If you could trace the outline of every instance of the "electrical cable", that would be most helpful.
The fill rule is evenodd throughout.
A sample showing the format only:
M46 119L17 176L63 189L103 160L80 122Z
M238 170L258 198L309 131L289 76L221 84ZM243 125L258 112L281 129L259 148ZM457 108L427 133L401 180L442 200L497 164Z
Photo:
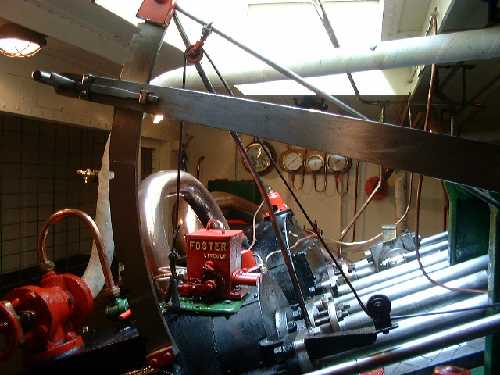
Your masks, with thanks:
M492 308L500 309L500 303L489 304L460 309L448 310L444 311L430 312L415 314L403 315L399 315L391 316L391 320L399 320L418 317L435 316L433 315L450 314L464 312L476 310L484 310Z
M264 204L264 202L263 200L256 210L253 216L252 225L253 230L252 231L253 233L252 242L249 247L248 250L252 250L255 245L256 241L256 218L258 213L262 208Z

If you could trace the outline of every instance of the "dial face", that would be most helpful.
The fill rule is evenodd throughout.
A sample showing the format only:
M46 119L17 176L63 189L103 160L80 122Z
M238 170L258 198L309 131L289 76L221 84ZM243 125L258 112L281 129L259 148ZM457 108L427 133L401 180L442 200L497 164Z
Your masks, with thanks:
M267 171L271 166L271 162L265 151L262 147L266 147L268 151L272 154L272 152L269 146L265 145L264 146L259 143L253 143L245 147L251 162L255 169L259 173L263 173Z
M322 156L318 155L312 155L307 159L306 164L308 169L313 172L316 172L320 170L324 167L324 161Z
M283 155L282 163L285 170L290 171L296 171L298 170L303 166L304 158L303 154L299 152L294 151L290 151Z
M341 155L329 154L326 159L326 163L328 167L328 169L334 172L338 172L342 171L347 167L348 163L348 161L346 157Z

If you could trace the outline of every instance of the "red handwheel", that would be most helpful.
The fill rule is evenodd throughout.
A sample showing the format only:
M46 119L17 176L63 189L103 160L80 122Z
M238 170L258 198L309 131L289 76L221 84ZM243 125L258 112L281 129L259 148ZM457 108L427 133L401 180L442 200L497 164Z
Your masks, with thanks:
M4 343L3 348L0 346L0 362L8 360L11 356L20 342L22 341L22 329L13 306L9 301L0 301L0 335L4 337Z

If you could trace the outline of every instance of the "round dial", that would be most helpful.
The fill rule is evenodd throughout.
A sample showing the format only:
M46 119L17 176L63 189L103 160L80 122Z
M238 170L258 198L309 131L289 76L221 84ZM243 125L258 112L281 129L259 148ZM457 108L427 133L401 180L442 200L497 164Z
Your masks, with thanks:
M287 171L291 172L295 172L302 168L304 161L304 157L303 153L298 151L291 150L282 154L282 168Z
M348 171L350 169L352 162L350 158L341 155L333 154L328 154L326 160L326 164L329 171L335 173L344 173Z
M307 169L312 172L316 172L320 170L324 167L324 160L322 156L317 154L309 156L306 162Z
M256 142L249 144L246 148L247 153L251 162L258 174L264 174L270 171L272 165L269 157L264 148L265 147L270 154L274 157L275 153L271 145L266 142L261 143ZM242 161L244 166L246 167L244 161Z

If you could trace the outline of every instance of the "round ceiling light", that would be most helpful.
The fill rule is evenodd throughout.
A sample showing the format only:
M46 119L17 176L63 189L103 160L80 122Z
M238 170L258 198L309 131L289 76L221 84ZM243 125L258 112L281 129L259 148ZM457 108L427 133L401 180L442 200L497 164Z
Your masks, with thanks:
M6 56L16 58L25 58L30 57L38 53L42 47L46 45L46 40L45 36L14 23L7 23L0 26L0 53Z

